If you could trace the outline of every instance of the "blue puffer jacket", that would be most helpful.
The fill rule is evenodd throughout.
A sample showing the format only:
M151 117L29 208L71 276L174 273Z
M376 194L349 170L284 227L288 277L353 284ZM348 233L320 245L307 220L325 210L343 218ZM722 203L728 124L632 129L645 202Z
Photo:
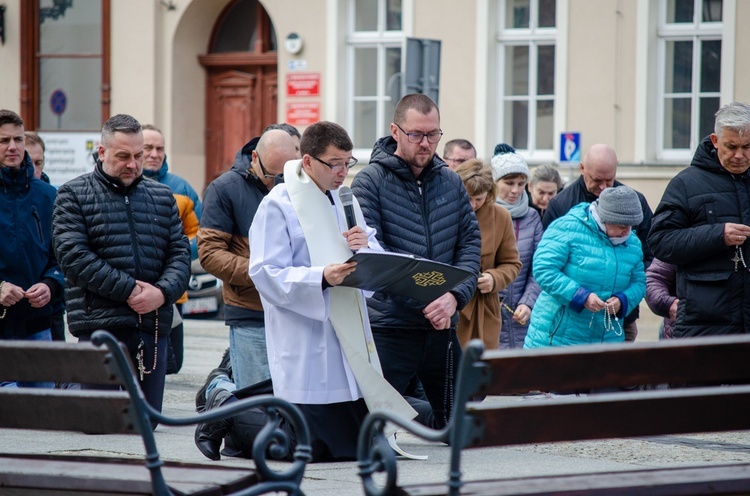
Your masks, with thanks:
M613 245L590 214L588 203L581 203L551 224L544 234L534 256L533 273L542 290L532 313L531 323L525 342L524 348L602 343L607 342L622 342L626 339L622 327L622 317L635 309L646 294L646 282L641 244L634 231L622 245ZM612 296L618 296L623 304L618 323L613 317L609 330L605 324L605 311L593 313L583 307L587 297L592 292L605 301Z
M536 301L541 291L532 274L532 262L535 251L542 237L543 232L541 220L536 210L529 208L525 215L513 220L513 224L517 247L522 265L519 274L513 282L499 293L500 300L514 310L520 304L525 304L533 310ZM502 326L499 340L501 348L523 348L524 340L530 323L521 324L512 320L512 313L505 308L501 308Z
M403 160L395 155L396 141L390 136L381 139L375 144L370 164L357 174L352 184L352 189L361 206L367 225L376 229L378 242L387 251L410 254L466 269L478 275L480 268L481 239L478 224L465 189L458 175L448 169L443 161L436 156L417 179ZM370 320L373 327L433 329L421 311L426 305L410 298L397 297L377 293L367 300ZM477 278L471 278L450 291L457 299L459 311L470 300L476 289ZM451 322L454 327L458 324L458 311Z
M2 238L0 245L0 280L10 282L26 290L38 282L45 282L50 288L53 296L61 294L63 286L63 277L52 250L51 234L52 210L56 192L55 188L33 177L34 168L27 152L19 169L0 167L0 231ZM50 305L33 309L26 298L17 303L7 308L6 315L0 322L0 338L21 338L49 328Z

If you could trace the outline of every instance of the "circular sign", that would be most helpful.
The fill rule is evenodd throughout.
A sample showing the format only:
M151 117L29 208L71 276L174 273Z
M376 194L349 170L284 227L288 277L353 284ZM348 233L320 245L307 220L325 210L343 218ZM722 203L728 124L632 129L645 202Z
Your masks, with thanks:
M61 89L56 89L52 94L50 98L50 106L53 113L57 115L62 115L66 108L67 98L65 94Z

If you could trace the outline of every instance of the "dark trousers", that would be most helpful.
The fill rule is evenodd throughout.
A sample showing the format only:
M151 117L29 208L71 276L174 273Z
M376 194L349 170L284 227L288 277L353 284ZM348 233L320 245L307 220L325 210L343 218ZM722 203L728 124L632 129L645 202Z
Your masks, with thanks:
M422 400L406 397L418 413L417 421L435 429L443 428L449 420L454 399L453 397L456 374L461 355L461 349L454 329L438 331L432 330L397 329L373 327L372 330L385 379L402 395L407 396L417 379L422 384L429 406Z
M160 335L156 344L157 348L156 357L156 364L154 368L155 346L154 334L138 332L138 336L134 335L126 342L118 337L125 344L134 367L136 376L147 403L157 411L162 411L167 361L168 337ZM143 344L143 364L144 372L143 379L141 379L137 358L139 341ZM101 386L81 385L81 389L105 389ZM79 341L90 341L90 336L81 336Z
M53 342L54 341L65 341L65 329L64 314L64 310L57 313L52 314L50 318L51 320L51 325L50 329Z
M184 327L182 321L180 324L172 328L170 333L168 347L168 357L166 373L169 374L174 374L179 372L183 364L184 356ZM177 304L176 307L181 317L182 315L182 304Z

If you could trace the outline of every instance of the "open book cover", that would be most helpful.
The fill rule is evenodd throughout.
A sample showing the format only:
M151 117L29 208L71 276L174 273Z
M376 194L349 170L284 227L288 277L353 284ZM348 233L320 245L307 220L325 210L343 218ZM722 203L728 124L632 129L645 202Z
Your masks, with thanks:
M428 303L439 297L474 275L471 271L459 268L446 264L417 257L413 255L388 252L380 252L362 249L347 261L357 261L356 270L344 279L341 285L370 291L379 292L413 298Z

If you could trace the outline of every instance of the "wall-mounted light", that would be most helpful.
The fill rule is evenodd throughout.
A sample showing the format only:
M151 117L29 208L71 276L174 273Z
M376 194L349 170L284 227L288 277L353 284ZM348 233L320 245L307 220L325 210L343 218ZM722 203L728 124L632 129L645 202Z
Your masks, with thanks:
M5 20L4 16L6 8L6 6L4 5L0 5L0 41L4 46L5 40Z

